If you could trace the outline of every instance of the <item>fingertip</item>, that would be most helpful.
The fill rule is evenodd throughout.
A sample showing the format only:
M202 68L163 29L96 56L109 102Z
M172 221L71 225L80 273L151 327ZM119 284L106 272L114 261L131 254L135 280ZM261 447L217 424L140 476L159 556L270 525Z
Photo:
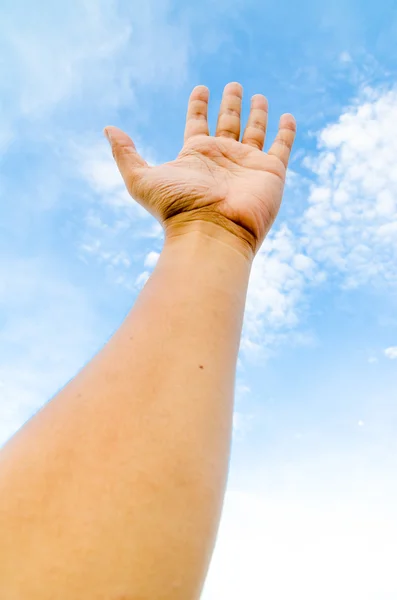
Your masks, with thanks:
M269 108L268 99L262 94L256 94L252 96L251 101L251 108L255 108L265 110L267 113Z
M128 134L127 134L122 130L117 127L113 126L106 126L104 129L104 133L107 138L112 145L116 144L122 146L129 147L133 147L135 150L135 146L133 141Z
M105 136L108 140L111 143L121 136L120 135L128 137L123 131L118 128L114 126L106 126L103 131Z
M112 142L111 134L110 130L110 126L107 126L103 129L103 133L106 138L111 145Z
M230 82L225 86L224 91L225 95L229 94L237 96L241 98L242 98L243 94L243 86L238 82Z
M280 121L279 125L280 129L288 129L294 132L296 132L297 128L297 125L295 117L290 113L285 113L280 117Z
M209 97L209 88L206 86L201 84L194 87L191 94L191 100L197 100L208 101Z

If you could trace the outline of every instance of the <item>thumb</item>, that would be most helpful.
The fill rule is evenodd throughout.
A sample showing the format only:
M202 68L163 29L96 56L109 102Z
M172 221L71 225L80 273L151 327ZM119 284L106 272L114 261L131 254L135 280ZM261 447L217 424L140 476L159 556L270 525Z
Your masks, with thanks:
M108 140L112 149L112 153L121 174L129 191L132 189L133 184L140 172L140 168L148 168L148 164L146 162L137 151L133 142L127 134L118 128L113 126L108 126L104 129L104 133Z

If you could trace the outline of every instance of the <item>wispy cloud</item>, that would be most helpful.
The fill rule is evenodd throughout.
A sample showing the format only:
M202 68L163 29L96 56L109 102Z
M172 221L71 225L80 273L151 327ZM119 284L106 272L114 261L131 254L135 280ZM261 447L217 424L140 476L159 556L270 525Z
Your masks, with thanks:
M393 346L395 347L390 347L384 350L384 353L386 357L393 360L393 359L397 359L397 346Z
M105 323L100 324L96 311L83 290L64 279L57 271L56 266L48 260L26 258L10 259L5 263L0 263L0 273L2 285L0 289L0 309L4 319L1 331L0 372L0 445L6 439L51 396L70 379L95 352L106 329Z
M127 191L123 180L118 170L107 142L102 141L91 144L83 145L72 144L73 168L82 185L88 188L90 201L86 207L85 224L80 233L81 239L78 245L79 257L84 261L95 260L106 269L110 281L123 285L133 291L135 279L135 289L140 289L150 275L150 271L156 264L163 238L163 229L144 208L133 199ZM145 273L137 274L142 265L142 259L146 268ZM147 158L149 154L139 149Z
M70 106L92 99L94 111L131 105L135 95L133 87L137 84L171 84L185 80L187 71L189 47L186 28L176 19L169 19L170 3L150 0L140 7L139 12L131 4L122 8L110 0L87 0L83 2L72 0L68 5L68 10L63 10L58 4L48 1L41 2L41 9L45 15L45 19L38 19L36 7L28 3L17 3L2 15L0 30L2 56L14 57L12 61L2 61L2 81L7 80L8 108L15 117L29 116L36 120L64 102Z

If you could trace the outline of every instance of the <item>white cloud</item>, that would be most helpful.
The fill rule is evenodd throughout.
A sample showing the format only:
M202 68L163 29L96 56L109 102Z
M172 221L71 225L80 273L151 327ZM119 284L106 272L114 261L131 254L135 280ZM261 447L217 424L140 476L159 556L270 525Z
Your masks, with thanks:
M81 165L82 172L94 191L102 195L111 194L116 190L125 189L124 183L113 159L109 154L109 150L102 144L90 149L92 156L83 161ZM128 203L133 202L129 196Z
M227 492L216 546L202 600L214 600L219 598L261 600L268 598L275 600L316 600L320 598L326 600L359 598L363 600L389 600L397 596L397 584L393 560L397 550L396 480L389 476L395 471L394 434L390 432L392 445L362 445L362 436L369 433L363 425L358 425L361 433L356 444L337 449L319 440L315 454L310 443L303 451L303 439L296 436L285 454L267 450L263 447L259 458L256 450L249 456L250 470L244 474L244 491L230 485ZM264 455L270 459L263 462Z
M298 324L300 311L308 286L320 283L324 278L324 274L320 272L314 261L304 253L299 240L286 224L282 224L279 228L267 237L255 259L253 264L247 298L242 344L242 349L250 352L254 351L261 353L265 352L279 340L285 339L285 334L291 335L291 330Z
M236 401L238 402L244 400L248 394L250 394L251 390L250 386L243 382L238 380L235 387L236 391Z
M136 278L135 283L138 289L142 289L148 280L150 276L150 272L149 271L145 271L141 273L140 273L138 277Z
M240 442L244 440L252 428L255 417L253 406L250 402L252 394L251 393L251 388L238 376L235 386L235 409L233 415L233 435L234 441Z
M71 166L89 187L91 202L86 206L85 226L81 234L81 239L77 245L80 259L86 263L93 258L106 269L109 280L130 290L134 291L134 285L140 289L149 277L146 273L136 276L136 270L140 268L137 257L142 254L142 240L151 238L161 240L163 232L162 228L147 211L130 196L113 158L108 144L105 140L97 141L90 139L78 143L72 142L70 146ZM157 260L159 253L153 250L145 257L145 267L152 268Z
M87 227L83 230L83 240L79 245L81 260L85 260L84 253L93 257L113 270L118 267L112 275L113 281L124 282L131 290L131 278L121 273L122 268L139 267L133 259L137 244L142 244L142 240L153 238L161 241L163 230L160 224L138 203L128 193L111 153L108 143L104 141L87 143L71 143L71 153L73 165L95 196L96 206L87 207L88 211L85 219ZM159 256L158 252L153 250L145 257L145 267L153 268ZM147 275L138 276L136 283L139 289L146 280ZM147 158L150 152L143 151L137 143L138 150Z
M250 430L252 426L252 422L255 416L246 412L234 411L233 416L233 434L234 440L239 441L244 440L247 434Z
M94 255L98 258L99 262L107 263L108 266L113 267L121 266L125 268L129 268L131 264L131 261L126 252L120 251L112 251L114 252L103 250L101 247L101 243L98 239L90 244L82 244L80 247L83 251L91 255Z
M368 363L373 364L379 363L378 362L378 358L373 356L370 356L368 359Z
M310 189L308 207L293 229L283 224L268 236L254 262L248 295L242 349L259 352L289 337L298 324L309 286L319 283L332 274L342 276L342 285L351 288L370 283L397 286L397 172L394 165L397 152L397 90L377 91L366 88L352 106L342 115L337 123L328 126L318 134L318 155L305 159L304 165L312 170L316 178Z
M254 263L248 293L242 344L242 350L262 355L281 342L292 341L298 334L295 330L300 320L310 286L319 284L334 274L341 276L343 287L353 287L376 282L392 286L397 285L397 172L394 166L394 157L397 153L397 91L379 92L366 88L353 105L342 115L337 123L328 126L318 134L319 155L306 158L304 165L312 170L316 178L309 191L309 206L292 229L283 223L267 237Z
M397 282L397 174L395 167L395 157L397 153L397 91L377 91L366 88L354 104L342 115L337 123L328 126L318 135L319 155L304 162L315 174L317 179L310 192L309 207L303 216L301 224L302 240L309 256L332 272L342 274L344 286L353 288L366 284L384 283L395 286Z
M339 59L342 63L348 63L352 62L352 58L348 51L345 51L340 54Z
M137 232L137 235L142 238L150 239L163 240L164 235L164 231L160 223L154 220L148 227L141 231Z
M147 254L147 255L144 262L145 267L152 268L154 268L157 263L160 256L161 255L157 252L152 251Z
M310 497L300 498L291 490L289 499L277 494L231 491L227 492L217 545L201 600L217 600L222 597L231 600L262 600L267 597L276 600L317 600L321 598L325 600L350 600L355 597L364 600L389 600L397 595L394 560L397 550L397 521L394 514L385 513L382 502L370 501L367 488L366 505L356 498L357 504L341 501L333 496L320 502Z
M397 346L393 347L390 347L384 350L384 353L387 358L392 359L397 359Z
M120 208L128 211L138 217L146 219L150 217L149 213L130 196L111 153L108 143L102 139L99 143L97 140L84 139L77 143L71 141L70 148L70 153L72 165L104 205L116 209ZM142 150L138 144L138 152Z

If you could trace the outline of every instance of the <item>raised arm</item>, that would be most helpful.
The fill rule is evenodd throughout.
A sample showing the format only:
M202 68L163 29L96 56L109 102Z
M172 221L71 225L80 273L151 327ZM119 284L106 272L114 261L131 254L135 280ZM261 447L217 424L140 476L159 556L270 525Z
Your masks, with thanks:
M225 87L215 137L209 137L207 119L208 89L196 86L189 100L184 148L175 161L150 168L136 151L129 137L113 126L106 129L119 169L132 196L163 224L166 239L158 264L123 324L95 358L5 445L0 453L0 597L15 600L187 600L199 598L215 540L227 476L232 420L235 371L251 262L276 216L281 200L288 158L295 134L295 121L289 114L281 117L279 133L268 154L262 153L267 119L267 102L263 96L253 96L248 123L240 143L241 85L234 83Z

